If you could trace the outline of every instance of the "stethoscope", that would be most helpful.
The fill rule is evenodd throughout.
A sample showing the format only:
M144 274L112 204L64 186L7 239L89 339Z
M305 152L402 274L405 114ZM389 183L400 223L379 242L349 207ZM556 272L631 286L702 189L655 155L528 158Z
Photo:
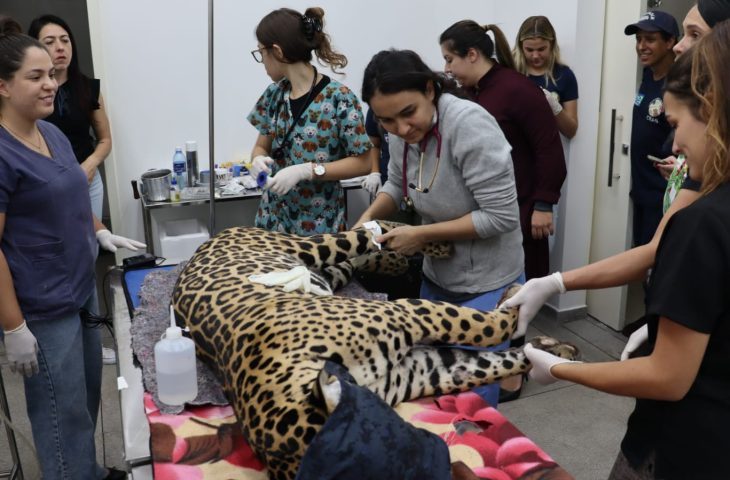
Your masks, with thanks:
M410 212L414 211L414 204L413 200L408 194L409 187L420 193L428 193L433 186L440 162L442 139L438 126L438 112L435 113L435 123L431 129L419 143L420 155L419 162L418 185L417 186L407 181L407 164L409 144L404 142L404 149L402 163L402 187L403 199L401 203L401 209ZM432 134L437 140L436 155L436 164L431 178L426 188L423 188L422 179L424 157L429 138Z

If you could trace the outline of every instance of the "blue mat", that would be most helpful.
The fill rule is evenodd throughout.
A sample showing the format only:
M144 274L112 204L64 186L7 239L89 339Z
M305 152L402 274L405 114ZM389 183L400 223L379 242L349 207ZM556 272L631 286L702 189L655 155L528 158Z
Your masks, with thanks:
M139 292L142 284L147 274L153 271L164 270L170 270L176 267L178 265L168 265L141 269L137 269L125 271L123 275L123 285L130 316L132 316L135 309L139 307L140 301Z

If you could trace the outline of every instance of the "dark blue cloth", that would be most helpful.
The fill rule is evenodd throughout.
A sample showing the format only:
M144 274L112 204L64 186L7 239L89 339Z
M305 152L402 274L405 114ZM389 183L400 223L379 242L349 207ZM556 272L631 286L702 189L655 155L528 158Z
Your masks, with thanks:
M76 314L92 292L95 277L94 268L98 247L94 233L88 183L86 176L77 162L68 139L56 126L39 120L38 126L52 154L52 158L46 157L26 147L4 129L0 129L0 212L6 213L5 226L0 247L8 263L18 301L24 317L29 321L55 319Z
M635 99L631 137L631 168L632 180L631 197L635 203L662 206L663 198L667 183L646 155L664 158L672 154L671 149L671 143L667 141L672 129L665 117L663 99L664 78L654 81L652 70L648 67L643 70L643 78Z
M380 138L380 154L379 167L381 175L381 182L384 184L388 177L388 165L390 157L388 133L383 129L379 125L375 118L371 109L367 112L365 124L366 132L369 137L373 137Z
M295 480L380 480L384 479L413 480L451 480L450 461L447 446L441 438L425 430L414 427L397 415L390 406L366 388L357 385L347 370L341 365L328 361L324 367L326 372L338 378L342 386L341 401L308 448Z
M578 86L576 78L573 72L569 67L560 64L556 64L553 70L554 81L550 78L546 81L545 75L528 75L528 78L540 87L552 92L558 93L558 101L562 103L570 101L579 99L578 90Z

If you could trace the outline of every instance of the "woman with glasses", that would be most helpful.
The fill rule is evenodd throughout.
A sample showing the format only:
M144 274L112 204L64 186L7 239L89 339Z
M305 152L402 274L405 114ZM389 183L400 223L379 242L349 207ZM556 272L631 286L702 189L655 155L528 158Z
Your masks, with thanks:
M448 241L454 244L453 256L445 259L424 258L421 298L445 301L486 311L493 309L507 286L523 279L524 258L522 250L516 189L509 145L494 118L475 102L454 95L457 89L453 81L434 72L412 51L389 50L375 54L364 72L362 95L382 127L389 133L390 160L387 180L371 205L358 221L358 226L370 220L387 218L399 209L414 210L422 219L422 225L399 227L375 239L391 249L406 255L417 254L427 242ZM493 407L497 404L498 388L487 386L476 389Z
M471 20L463 20L452 25L441 34L439 41L445 64L445 71L455 77L469 92L474 100L494 116L512 148L511 154L515 172L525 263L526 279L545 276L549 271L549 250L548 237L554 233L553 207L557 204L566 174L564 155L556 120L541 90L526 77L515 70L512 56L507 41L500 29L493 25L482 26ZM503 382L502 402L517 399L521 391L520 376ZM512 342L513 347L524 345L524 336ZM487 34L493 31L495 42ZM497 62L492 58L496 48Z
M255 222L256 226L270 230L308 236L323 233L334 233L345 229L345 196L339 180L365 175L371 170L367 152L372 146L366 134L359 100L346 86L318 72L311 62L313 52L320 62L330 66L336 72L347 65L346 57L332 49L328 35L323 30L324 11L320 8L308 8L303 15L291 9L283 8L274 11L263 18L255 30L259 48L251 52L256 62L263 63L267 74L274 82L265 91L248 116L248 120L258 130L259 135L251 155L253 160L249 170L256 177L263 173L267 178Z

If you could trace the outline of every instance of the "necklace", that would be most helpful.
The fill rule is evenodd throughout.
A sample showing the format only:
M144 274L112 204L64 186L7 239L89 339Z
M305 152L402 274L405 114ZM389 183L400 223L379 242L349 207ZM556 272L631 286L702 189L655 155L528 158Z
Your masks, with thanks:
M33 142L29 139L19 134L10 128L4 123L0 121L0 125L4 128L16 138L26 144L32 146L36 150L43 153L42 144L42 138L39 130L36 126L36 131L38 142L37 144Z

